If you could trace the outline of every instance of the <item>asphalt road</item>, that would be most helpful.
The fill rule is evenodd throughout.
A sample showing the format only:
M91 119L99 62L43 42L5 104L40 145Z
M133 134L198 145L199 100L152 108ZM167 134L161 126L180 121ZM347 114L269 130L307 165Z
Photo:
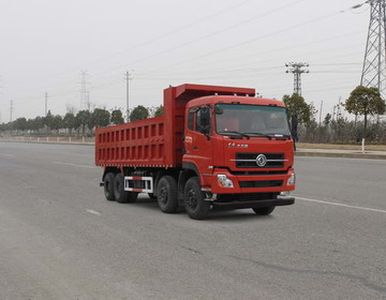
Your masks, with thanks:
M31 144L0 143L0 299L262 299L386 299L386 161L320 158L298 158L296 165L298 176L297 202L294 206L279 208L270 217L257 217L249 210L215 213L206 221L192 221L183 213L167 215L160 212L156 204L143 197L137 204L120 204L104 200L102 188L98 186L101 170L93 166L93 148L86 146L45 145Z

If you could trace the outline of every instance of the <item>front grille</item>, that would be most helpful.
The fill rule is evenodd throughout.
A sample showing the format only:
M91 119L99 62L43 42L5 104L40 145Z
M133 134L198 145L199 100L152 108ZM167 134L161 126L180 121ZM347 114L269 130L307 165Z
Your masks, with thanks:
M230 170L232 171L228 171L233 175L240 176L261 175L284 175L288 173L288 171L286 170L274 171L270 170L258 171L236 171Z
M282 186L283 182L282 180L272 180L268 181L240 181L239 184L241 188L258 188L273 187L277 187Z
M283 168L284 166L285 159L284 158L284 153L238 153L237 152L235 161L236 163L236 167L241 168L258 168L262 169L267 168ZM263 167L258 166L256 162L256 158L259 154L263 154L267 157L267 162L265 166Z

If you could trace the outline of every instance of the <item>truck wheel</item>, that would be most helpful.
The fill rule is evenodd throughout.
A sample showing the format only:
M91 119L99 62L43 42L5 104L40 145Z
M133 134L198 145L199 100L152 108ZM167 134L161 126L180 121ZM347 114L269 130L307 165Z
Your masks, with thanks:
M111 173L107 173L104 178L104 190L105 198L109 201L113 201L115 200L114 193L114 188L113 190L114 182L114 174L110 172Z
M136 193L124 191L124 177L121 173L117 173L114 179L114 186L113 184L114 190L114 196L117 202L122 203L129 203L136 202L138 193Z
M201 190L201 186L200 186L198 177L191 177L187 182L184 189L184 197L185 209L188 214L192 219L198 219L196 220L204 219L208 215L210 208L210 202L205 201L204 195Z
M257 208L253 208L253 211L258 215L262 215L264 216L269 215L274 211L275 207L276 206L268 206L270 207Z
M162 211L166 213L174 213L176 212L178 208L177 189L177 183L175 179L173 177L169 176L163 176L159 181L157 187L157 201L159 206L161 210Z

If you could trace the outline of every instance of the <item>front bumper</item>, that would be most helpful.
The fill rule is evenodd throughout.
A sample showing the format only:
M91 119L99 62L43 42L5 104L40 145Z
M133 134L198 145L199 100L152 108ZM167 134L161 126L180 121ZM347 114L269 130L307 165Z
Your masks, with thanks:
M286 173L282 174L273 174L251 175L236 175L232 174L226 169L215 169L213 173L204 175L202 179L203 190L210 192L214 194L231 194L254 193L272 193L289 192L295 190L295 185L288 185L288 181L292 174L294 174L294 170L291 167ZM226 177L232 181L234 187L226 188L219 184L217 179L217 175L226 175ZM260 184L265 182L281 182L281 184L275 184L271 186L260 186ZM246 186L242 184L247 182L250 183L257 183L252 186Z
M274 206L282 206L293 205L295 202L295 198L286 196L287 197L279 196L275 199L270 199L242 201L242 200L222 202L220 201L213 201L212 204L214 209L217 210L242 209L249 208L258 208Z

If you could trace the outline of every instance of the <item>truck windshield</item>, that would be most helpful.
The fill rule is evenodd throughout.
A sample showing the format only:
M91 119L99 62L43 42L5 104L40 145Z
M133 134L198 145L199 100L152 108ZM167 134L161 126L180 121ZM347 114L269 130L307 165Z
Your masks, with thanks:
M215 108L216 116L216 129L218 134L225 135L232 135L236 134L240 135L259 136L273 136L277 135L282 136L290 136L290 132L288 124L287 113L285 107L252 105L234 104L217 104Z

